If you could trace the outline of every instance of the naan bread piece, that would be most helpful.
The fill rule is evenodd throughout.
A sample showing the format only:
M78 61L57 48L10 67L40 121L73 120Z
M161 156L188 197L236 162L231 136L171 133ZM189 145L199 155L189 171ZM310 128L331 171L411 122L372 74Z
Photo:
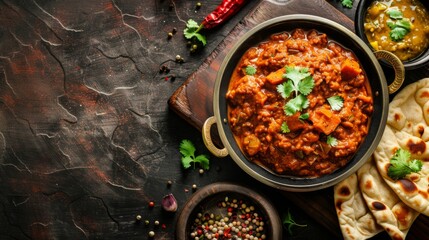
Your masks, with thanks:
M419 213L402 202L396 194L385 182L379 173L376 166L375 162L371 156L370 161L364 164L358 171L358 175L359 187L368 207L375 218L377 223L385 229L392 239L397 240L404 240L412 224L418 216Z
M397 94L389 105L389 111L387 124L381 140L374 153L374 156L378 170L385 181L396 194L406 205L429 217L429 78L426 78L407 86ZM387 174L391 158L399 148L407 150L411 153L411 159L420 159L423 163L422 170L418 173L412 173L405 178L396 181L390 178Z
M374 236L384 230L381 226L377 224L375 219L365 203L358 185L357 174L355 173L349 177L334 186L334 194L335 206L340 226L344 239L349 240L367 239Z

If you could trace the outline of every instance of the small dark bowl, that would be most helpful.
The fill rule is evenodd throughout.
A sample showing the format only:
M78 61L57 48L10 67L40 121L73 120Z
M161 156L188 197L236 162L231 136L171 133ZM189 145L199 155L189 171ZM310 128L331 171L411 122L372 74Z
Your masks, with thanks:
M355 19L355 30L357 35L372 49L372 48L365 34L364 29L364 23L365 15L367 10L370 5L374 0L360 0L356 10ZM418 56L410 60L403 61L404 69L409 70L419 68L427 64L429 60L429 46L425 51ZM425 7L429 12L429 1L425 0L419 0ZM392 66L384 60L381 60L381 63L386 66Z
M254 206L257 211L261 214L265 224L264 223L265 232L267 239L279 240L282 239L282 225L278 213L270 201L258 192L243 186L225 182L221 182L208 185L200 189L195 193L192 196L183 207L182 211L180 213L176 226L176 240L182 240L191 239L190 235L192 230L192 226L196 217L199 212L204 213L204 211L217 212L218 210L217 204L222 201L227 197L230 199L240 199Z

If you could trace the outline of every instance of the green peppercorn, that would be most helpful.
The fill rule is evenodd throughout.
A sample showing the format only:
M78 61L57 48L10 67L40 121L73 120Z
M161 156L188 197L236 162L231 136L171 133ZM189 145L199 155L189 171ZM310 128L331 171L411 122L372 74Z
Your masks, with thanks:
M201 2L197 2L196 5L197 10L198 9L201 8L202 4Z

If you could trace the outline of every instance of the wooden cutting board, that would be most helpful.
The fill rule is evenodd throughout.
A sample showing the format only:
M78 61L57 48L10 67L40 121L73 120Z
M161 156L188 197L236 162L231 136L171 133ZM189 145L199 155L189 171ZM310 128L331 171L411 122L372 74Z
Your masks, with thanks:
M174 93L169 100L169 105L171 109L200 131L204 122L208 117L213 116L213 108L212 103L215 78L222 61L236 40L251 28L262 22L278 16L293 14L308 14L315 15L327 18L337 22L354 31L354 25L353 21L324 0L279 0L276 2L267 0L260 3L239 23L209 56L204 62ZM337 237L341 239L341 234L334 206L333 193L332 187L324 190L307 193L302 193L280 192L295 204L303 209L306 213L328 229ZM424 239L429 231L429 218L425 216L420 216L414 224L406 239ZM384 234L382 238L387 237Z

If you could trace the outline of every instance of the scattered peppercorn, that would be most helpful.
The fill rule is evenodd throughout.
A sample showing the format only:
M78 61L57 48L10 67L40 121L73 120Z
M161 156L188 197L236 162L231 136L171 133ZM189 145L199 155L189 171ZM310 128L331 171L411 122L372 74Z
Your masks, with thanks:
M170 179L169 181L168 179L167 184L168 187L172 185L172 181Z
M204 169L199 169L199 173L202 174L204 173Z
M136 218L137 221L140 221L142 219L141 215L137 215Z
M180 55L176 55L175 61L179 63L183 63L184 61L184 60Z
M167 39L171 39L173 37L173 33L171 32L169 32L167 37L169 38Z
M152 208L155 206L155 203L152 201L149 202L149 207Z
M157 220L155 220L154 223L155 226L157 226L161 223Z
M197 2L196 5L196 9L200 9L202 5L202 3L201 2Z
M153 231L149 231L148 236L150 237L154 237L155 236L155 232Z
M195 184L193 184L192 187L193 190L196 190L197 189L197 185Z
M149 225L150 223L150 221L148 220L146 220L144 221L145 225Z
M172 30L172 34L176 34L177 32L177 28L175 26Z

